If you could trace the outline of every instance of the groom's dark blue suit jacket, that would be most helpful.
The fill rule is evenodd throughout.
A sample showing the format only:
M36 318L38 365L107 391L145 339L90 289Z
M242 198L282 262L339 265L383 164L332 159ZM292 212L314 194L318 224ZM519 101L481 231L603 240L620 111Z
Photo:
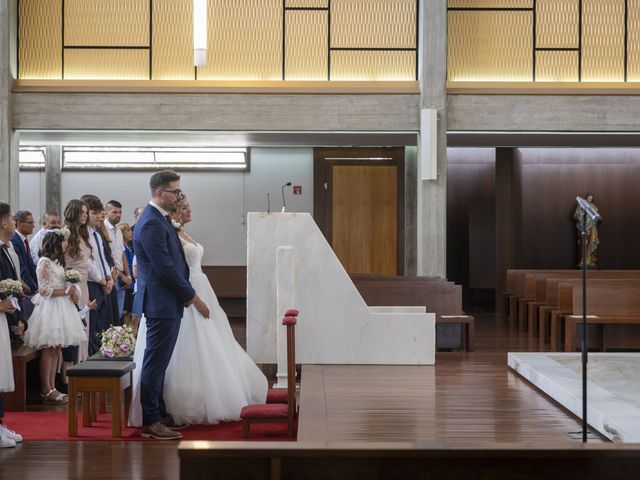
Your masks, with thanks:
M136 296L136 301L142 301L142 311L147 318L158 318L177 319L182 318L185 304L194 297L195 292L188 280L189 276L189 269L185 260L183 248L176 231L167 219L152 205L147 205L137 222L134 237L134 246L138 268L138 284Z

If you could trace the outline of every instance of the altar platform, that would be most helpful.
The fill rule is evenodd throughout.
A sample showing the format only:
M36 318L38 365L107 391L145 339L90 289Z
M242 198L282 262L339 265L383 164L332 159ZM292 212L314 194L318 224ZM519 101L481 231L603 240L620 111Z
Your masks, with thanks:
M590 353L588 358L587 375L587 393L588 403L587 418L590 426L612 441L622 443L640 443L640 353ZM524 353L509 353L508 365L550 397L577 416L582 416L582 369L580 353L541 353L528 352Z
M213 473L223 478L319 479L406 478L474 478L478 479L525 478L633 478L640 464L639 445L615 444L598 435L586 445L568 435L580 429L579 419L506 366L507 353L445 353L436 355L436 366L362 365L303 365L300 392L300 415L297 442L183 442L179 449L182 478L202 478Z

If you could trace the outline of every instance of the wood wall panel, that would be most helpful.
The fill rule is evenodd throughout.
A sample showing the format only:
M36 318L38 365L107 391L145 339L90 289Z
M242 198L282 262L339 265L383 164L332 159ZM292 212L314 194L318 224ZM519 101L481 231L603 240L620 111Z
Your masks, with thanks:
M572 268L576 266L577 254L576 231L572 217L576 204L575 197L590 191L595 195L595 202L603 215L604 221L599 230L601 244L598 250L598 264L600 268L640 268L640 252L634 239L640 234L640 218L635 209L640 202L640 149L520 149L516 150L516 159L522 166L522 210L521 223L522 233L517 266L524 268Z
M285 80L326 80L328 71L328 57L327 53L328 43L327 27L328 21L328 12L315 10L306 11L295 10L286 12L285 73Z
M575 197L592 192L604 219L599 231L601 244L598 250L598 267L610 269L640 268L640 252L634 239L640 235L640 217L634 209L640 202L640 148L544 148L498 149L449 148L447 174L447 278L470 288L488 288L491 261L495 266L495 279L500 280L506 268L571 269L577 266L577 238L573 215L576 204ZM487 214L489 205L495 205L495 216ZM499 153L501 164L499 170L496 157ZM490 287L500 289L499 281Z
M495 166L495 150L490 148L448 148L447 154L447 278L466 287L473 286L477 288L494 288L493 281L495 269L495 216L493 212L495 200L494 170ZM482 252L483 258L470 262L470 248L473 244L473 251ZM473 214L489 219L489 223L475 223ZM470 276L470 269L475 273Z
M61 79L62 75L62 4L61 0L22 0L19 5L19 15L21 20L19 27L19 73L21 79Z

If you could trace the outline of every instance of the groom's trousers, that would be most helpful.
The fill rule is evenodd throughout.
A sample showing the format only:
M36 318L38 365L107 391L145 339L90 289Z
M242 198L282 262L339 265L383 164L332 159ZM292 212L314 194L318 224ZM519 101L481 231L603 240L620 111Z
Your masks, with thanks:
M163 389L166 370L168 366L177 340L181 319L151 318L146 318L147 333L146 338L146 345L141 374L141 380L140 395L143 414L143 425L147 426L162 420L167 414L166 408L163 397Z

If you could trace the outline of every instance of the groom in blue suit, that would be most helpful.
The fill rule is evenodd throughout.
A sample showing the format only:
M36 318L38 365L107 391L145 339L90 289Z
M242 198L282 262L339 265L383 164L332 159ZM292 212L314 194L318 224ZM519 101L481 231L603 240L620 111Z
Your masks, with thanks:
M141 300L147 328L146 346L142 368L140 393L143 416L142 436L162 440L171 440L183 437L171 429L179 428L168 413L162 396L165 374L177 339L184 307L192 304L204 317L209 318L209 310L196 294L189 281L189 269L185 260L183 248L177 233L172 224L169 214L177 210L183 197L180 187L180 177L173 171L166 170L154 174L150 180L151 200L136 224L134 243L138 268L138 287L136 297Z

